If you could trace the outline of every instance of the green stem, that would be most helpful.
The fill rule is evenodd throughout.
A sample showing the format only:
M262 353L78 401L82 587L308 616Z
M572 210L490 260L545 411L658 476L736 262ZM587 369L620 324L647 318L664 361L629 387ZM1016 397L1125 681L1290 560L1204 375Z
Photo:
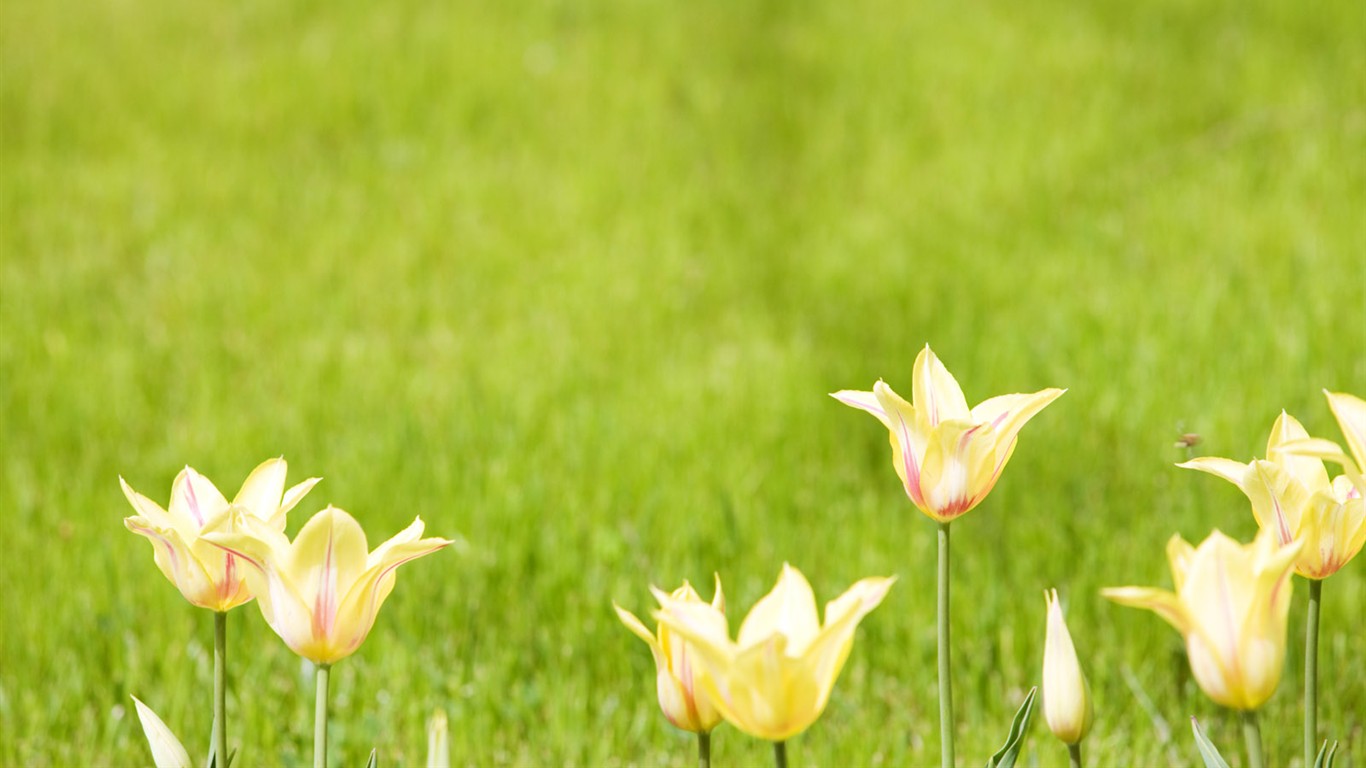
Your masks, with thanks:
M774 741L774 755L776 768L787 768L787 758L786 745L785 741Z
M1257 714L1255 710L1248 710L1241 713L1244 738L1247 752L1249 768L1264 768L1264 760Z
M327 750L327 709L328 681L330 665L321 664L316 667L315 737L314 768L326 768L327 762L326 756Z
M939 524L938 543L938 653L939 699L941 742L941 764L943 768L953 768L955 760L954 753L953 705L950 674L951 668L950 651L949 600L950 594L949 523L944 522Z
M1070 768L1082 768L1081 744L1079 743L1068 745L1069 755L1069 762Z
M1309 603L1306 634L1305 663L1304 724L1304 752L1306 768L1313 766L1317 751L1317 652L1322 580L1310 579L1309 584Z
M226 728L226 630L227 612L214 612L214 711L212 725L209 764L217 768L224 768L228 758Z
M710 768L711 760L711 745L710 732L698 732L698 754L699 768Z

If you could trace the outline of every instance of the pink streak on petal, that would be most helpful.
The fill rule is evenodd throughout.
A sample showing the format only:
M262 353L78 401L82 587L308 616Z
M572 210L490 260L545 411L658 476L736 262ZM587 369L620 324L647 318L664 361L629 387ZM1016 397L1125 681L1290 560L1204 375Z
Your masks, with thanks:
M191 513L198 524L202 527L205 522L203 515L198 503L193 487L192 475L187 475L187 479L185 485L185 497Z
M906 475L905 482L906 492L916 506L924 506L923 495L920 488L919 468L917 464L909 434L909 428L905 421L904 415L898 411L897 415L899 424L898 437L901 443L903 466Z
M336 607L336 574L332 563L333 551L333 541L330 537L321 575L321 583L315 597L312 619L312 632L315 640L325 640L330 638L335 619Z

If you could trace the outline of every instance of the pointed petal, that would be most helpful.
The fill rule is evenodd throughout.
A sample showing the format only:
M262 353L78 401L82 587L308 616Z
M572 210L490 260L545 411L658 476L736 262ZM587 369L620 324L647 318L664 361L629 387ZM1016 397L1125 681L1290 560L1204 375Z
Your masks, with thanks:
M283 514L292 510L312 489L315 486L321 481L321 478L313 477L315 478L309 478L287 490L284 494L281 502L279 512Z
M872 392L849 390L842 390L829 395L847 405L867 412L878 418L884 425L890 429L892 425L886 413L878 401L876 395Z
M124 523L128 530L143 536L152 542L154 547L154 560L160 571L181 593L193 605L219 610L227 610L218 606L224 599L217 584L190 546L175 528L163 528L140 516L124 518ZM218 570L221 576L221 564Z
M1119 604L1153 611L1184 635L1189 630L1191 623L1181 602L1176 594L1163 589L1140 587L1116 587L1101 589L1101 596Z
M245 507L261 519L269 519L279 508L284 487L288 464L281 458L274 458L266 461L257 466L249 475L233 500L233 504Z
M1330 407L1336 418L1355 462L1357 474L1366 473L1366 400L1347 393L1333 393L1325 391Z
M1266 459L1280 466L1311 491L1325 488L1329 483L1329 477L1321 459L1285 449L1288 444L1309 439L1308 433L1298 421L1283 411L1274 424L1268 443Z
M354 583L343 586L346 590L336 614L335 624L327 633L327 663L345 658L358 649L372 628L380 608L394 588L397 570L400 566L448 546L452 541L439 538L428 538L415 541L386 542L384 558L357 576ZM315 618L315 637L322 637L320 622ZM321 604L321 596L316 604Z
M1254 515L1260 527L1272 529L1281 545L1288 544L1300 536L1303 511L1309 501L1310 494L1300 482L1282 466L1266 460L1253 461L1244 486L1244 491L1251 501Z
M1178 534L1171 537L1168 542L1166 550L1173 576L1175 591L1180 592L1185 581L1195 549Z
M177 476L173 483L172 494L167 510L173 519L177 519L177 526L192 527L197 532L207 520L222 511L229 504L213 483L187 465Z
M911 500L920 508L925 508L921 488L921 465L930 433L921 431L915 409L883 382L875 383L874 393L891 423L889 437L893 453L893 466Z
M853 585L840 596L827 604L825 611L825 626L805 654L810 664L813 677L819 686L820 698L817 704L818 711L823 709L852 647L855 630L864 617L881 603L896 580L895 576L886 578L872 577L863 579Z
M1244 479L1250 465L1224 458L1206 457L1201 457L1177 464L1178 467L1197 470L1220 477L1242 488Z
M155 712L134 696L132 696L146 738L152 751L153 761L156 768L192 768L192 762L184 746L171 730Z
M634 634L649 645L657 667L661 665L667 666L667 663L661 653L659 642L653 633L632 613L613 602L613 607L620 621Z
M998 441L1002 446L1012 443L1024 425L1042 410L1065 393L1065 389L1050 388L1027 394L1013 394L994 397L984 401L971 411L971 421L990 424L998 436Z
M922 421L921 430L927 430L946 420L969 418L970 414L963 392L955 379L927 345L917 356L914 366L912 400Z
M122 489L127 499L141 517L146 518L151 524L161 528L174 528L174 521L162 507L147 497L137 492L120 476L119 481Z
M737 642L742 649L762 642L774 634L786 636L790 652L800 654L821 629L814 594L809 583L798 570L785 563L775 588L755 604L740 627Z

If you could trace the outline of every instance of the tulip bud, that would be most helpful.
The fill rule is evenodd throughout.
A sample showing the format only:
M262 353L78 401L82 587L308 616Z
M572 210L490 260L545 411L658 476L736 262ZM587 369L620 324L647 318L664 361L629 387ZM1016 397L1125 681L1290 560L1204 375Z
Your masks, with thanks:
M1048 613L1043 666L1043 699L1045 719L1054 735L1066 744L1073 745L1084 739L1093 722L1093 708L1087 681L1081 670L1075 649L1058 601L1056 589L1045 593Z

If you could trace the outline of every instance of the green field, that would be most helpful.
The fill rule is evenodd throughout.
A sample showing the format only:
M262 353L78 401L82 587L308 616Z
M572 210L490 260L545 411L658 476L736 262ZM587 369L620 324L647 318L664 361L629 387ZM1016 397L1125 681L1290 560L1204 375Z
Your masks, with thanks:
M771 1L442 3L19 1L0 3L0 520L0 765L143 765L149 759L129 694L150 703L202 756L211 719L212 623L157 572L146 541L125 531L118 476L164 504L176 471L192 464L230 494L260 460L284 454L294 479L326 478L292 515L291 533L328 501L353 512L378 543L418 516L462 545L406 566L366 645L332 672L334 764L422 765L425 720L437 706L449 713L457 765L693 765L693 743L659 714L649 653L612 615L612 599L644 616L649 587L724 579L735 618L770 588L785 560L804 571L823 603L864 575L899 575L889 599L865 620L827 712L789 747L794 766L906 766L938 761L933 523L912 508L891 470L885 429L826 395L883 379L909 396L912 360L928 341L975 402L1003 392L1070 389L1026 427L1009 468L987 502L954 525L954 645L959 764L980 765L1002 740L1016 706L1041 675L1045 588L1058 587L1096 699L1097 724L1086 744L1089 765L1195 764L1187 717L1197 715L1237 764L1239 727L1191 683L1179 636L1155 616L1100 599L1103 585L1171 585L1163 547L1174 531L1198 542L1215 526L1246 541L1256 529L1244 497L1227 482L1174 467L1182 432L1204 436L1195 453L1252 459L1283 407L1319 436L1341 439L1320 389L1366 394L1366 13L1359 1L928 3ZM248 604L230 614L230 738L242 765L305 765L312 757L312 678ZM1343 741L1338 766L1366 766L1366 560L1360 558L1324 584L1320 728ZM1299 764L1305 582L1296 579L1285 678L1263 714L1269 765ZM715 735L715 765L768 765L768 748L725 726ZM1064 765L1066 751L1037 719L1025 763Z

